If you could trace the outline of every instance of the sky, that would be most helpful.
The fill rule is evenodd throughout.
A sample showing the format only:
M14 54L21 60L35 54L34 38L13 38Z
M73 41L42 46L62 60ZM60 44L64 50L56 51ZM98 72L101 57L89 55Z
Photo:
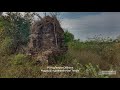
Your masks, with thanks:
M87 40L89 38L91 38L95 36L96 35L100 35L100 33L103 37L107 38L108 37L112 38L116 38L116 36L120 35L120 12L63 12L61 16L62 16L63 19L62 20L61 26L65 29L69 31L74 34L74 35L76 39Z

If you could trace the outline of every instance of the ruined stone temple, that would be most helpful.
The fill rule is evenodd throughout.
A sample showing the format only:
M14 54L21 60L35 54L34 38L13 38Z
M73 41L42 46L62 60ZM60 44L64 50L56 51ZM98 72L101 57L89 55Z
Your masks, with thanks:
M28 44L29 50L29 54L35 56L36 56L37 61L45 62L49 62L47 63L52 62L49 59L50 56L54 56L62 54L67 51L67 49L64 42L64 32L60 25L60 24L56 17L49 16L45 16L45 17L40 20L41 21L36 21L33 25L31 31L29 45Z

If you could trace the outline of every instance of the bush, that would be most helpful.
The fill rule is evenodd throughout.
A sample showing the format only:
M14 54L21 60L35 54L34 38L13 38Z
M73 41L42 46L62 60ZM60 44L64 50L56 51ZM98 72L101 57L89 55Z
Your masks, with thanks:
M7 15L0 17L0 43L2 42L5 42L6 46L9 46L8 43L5 38L9 38L8 37L12 40L14 41L10 42L10 44L13 43L11 44L15 44L11 46L14 46L10 48L12 49L14 53L18 51L19 53L19 50L22 45L26 46L29 40L29 36L30 28L32 20L33 17L31 13L26 13L23 15L19 12L8 12L6 13ZM2 47L3 45L2 49L4 47L4 43L3 43ZM9 52L9 49L8 50Z
M26 55L22 54L18 54L14 56L12 60L12 64L17 65L23 65L27 62L28 58Z
M11 37L6 37L2 42L0 45L0 54L3 55L8 54L8 55L12 52L13 52L12 48L14 47L13 44L13 39L9 38Z
M74 35L71 33L67 31L65 31L64 34L64 40L66 45L69 41L70 42L74 40Z
M101 69L100 69L98 65L93 66L91 63L89 63L85 65L80 64L79 68L80 66L80 76L90 78L108 78L109 76L108 75L104 75L100 74Z

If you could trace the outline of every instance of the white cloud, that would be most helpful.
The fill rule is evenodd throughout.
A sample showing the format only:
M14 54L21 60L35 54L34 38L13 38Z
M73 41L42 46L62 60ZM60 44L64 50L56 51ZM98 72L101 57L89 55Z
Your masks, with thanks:
M93 15L89 15L74 19L64 19L62 22L62 27L65 28L66 28L75 35L76 38L81 38L85 39L87 37L97 34L104 34L106 36L110 36L114 37L118 34L120 34L120 12L104 12L102 13Z

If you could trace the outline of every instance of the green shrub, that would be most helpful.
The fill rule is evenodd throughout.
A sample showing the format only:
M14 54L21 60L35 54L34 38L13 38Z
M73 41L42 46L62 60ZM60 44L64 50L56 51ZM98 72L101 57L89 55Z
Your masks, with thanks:
M90 63L85 65L80 64L80 76L90 78L108 78L110 76L106 75L102 75L98 73L101 71L101 70L98 65L94 66Z
M11 37L6 37L2 42L0 45L0 53L1 55L6 54L10 54L12 51L13 46L14 48L13 43L13 39L9 38Z
M23 65L28 61L28 57L26 55L22 54L18 54L14 56L12 60L12 64L17 65Z
M64 40L66 45L69 41L70 42L74 40L74 35L68 31L65 31L64 34Z

